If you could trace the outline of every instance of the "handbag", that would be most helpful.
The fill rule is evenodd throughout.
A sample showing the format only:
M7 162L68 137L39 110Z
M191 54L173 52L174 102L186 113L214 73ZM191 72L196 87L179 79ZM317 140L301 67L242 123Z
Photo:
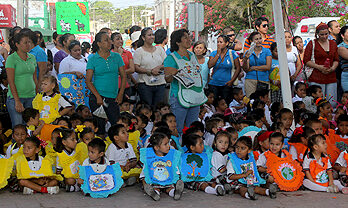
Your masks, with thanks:
M310 67L305 65L303 70L302 71L301 75L302 79L307 81L311 75L313 71L314 68ZM314 52L315 45L315 41L313 39L313 44L311 57L311 61L315 63Z
M256 76L257 80L256 91L261 90L268 90L269 88L269 84L265 82L261 81L259 81L258 76L258 71L256 71ZM254 57L256 65L257 65L257 59Z

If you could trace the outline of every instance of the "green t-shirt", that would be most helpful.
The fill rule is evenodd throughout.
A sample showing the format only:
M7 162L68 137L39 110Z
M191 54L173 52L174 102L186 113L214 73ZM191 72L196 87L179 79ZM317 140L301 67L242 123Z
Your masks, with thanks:
M27 53L28 57L26 61L25 61L18 56L17 52L15 52L9 56L8 57L6 61L6 68L14 68L15 70L15 79L14 77L15 84L19 98L30 98L35 97L36 94L35 89L35 83L33 77L33 75L37 66L36 60L34 55ZM7 95L12 98L13 98L10 87Z

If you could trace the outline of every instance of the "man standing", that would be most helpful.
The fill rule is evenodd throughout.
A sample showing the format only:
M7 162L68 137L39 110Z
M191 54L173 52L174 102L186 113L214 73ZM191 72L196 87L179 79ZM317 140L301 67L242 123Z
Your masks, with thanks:
M237 39L235 38L237 38L234 30L232 27L225 27L227 28L223 29L223 35L227 36L229 37L229 41L230 43L228 47L229 49L237 51L242 50L243 46L241 42Z
M341 29L339 24L336 20L332 20L327 23L327 24L329 28L329 35L328 39L331 40L335 40L337 44L337 39L340 32L340 28Z
M258 33L259 32L261 34L262 38L262 46L269 49L272 43L276 41L271 37L268 35L267 35L269 27L269 20L265 17L259 17L255 22L255 27ZM250 48L250 44L251 44L247 38L244 44L244 54Z

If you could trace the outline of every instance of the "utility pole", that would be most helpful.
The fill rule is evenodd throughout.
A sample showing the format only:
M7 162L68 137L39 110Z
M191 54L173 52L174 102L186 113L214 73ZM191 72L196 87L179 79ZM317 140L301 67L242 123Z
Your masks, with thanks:
M171 0L170 3L170 8L169 23L169 31L168 31L170 35L175 29L175 20L176 16L175 14L176 0Z

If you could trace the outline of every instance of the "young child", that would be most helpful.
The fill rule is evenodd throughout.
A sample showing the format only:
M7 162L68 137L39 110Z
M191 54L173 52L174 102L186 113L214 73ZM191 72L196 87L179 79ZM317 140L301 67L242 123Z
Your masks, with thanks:
M174 114L172 113L168 113L163 115L162 116L162 121L166 122L170 130L171 136L171 140L175 142L175 144L174 145L171 141L171 145L175 148L180 151L182 151L181 139L178 132L177 127L176 118Z
M294 91L295 95L292 99L293 104L294 103L298 101L302 101L304 100L302 99L306 97L306 85L302 82L297 82L295 85L295 89Z
M348 113L348 108L347 110L348 104L348 91L344 92L342 95L341 102L340 104L339 102L337 107L342 106L344 110Z
M269 137L273 132L274 131L269 131L261 130L256 136L256 140L254 143L253 150L253 154L256 162L258 160L259 156L265 152L269 149Z
M129 142L131 145L137 158L138 160L139 158L139 150L137 149L137 145L140 139L140 133L136 128L135 122L132 122L132 115L128 113L123 113L120 117L117 122L117 124L122 124L127 130L128 134ZM109 136L111 140L113 139Z
M243 101L244 96L245 96L242 89L240 88L233 88L232 92L233 100L229 105L229 108L234 109L231 111L237 112L243 114L247 111L247 109L246 105Z
M18 152L21 148L27 136L26 126L21 124L17 124L13 129L12 140L13 138L12 144L8 146L8 147L6 151L6 158L9 158Z
M168 113L171 113L170 109L170 105L165 103L158 103L156 107L158 111L159 111L162 116Z
M106 147L105 143L102 139L98 138L93 138L88 144L88 158L83 162L82 166L88 166L92 164L96 164L96 166L103 165L110 165L110 164L109 160L105 157L105 153Z
M270 48L272 55L272 60L271 71L269 77L270 81L271 97L272 104L274 102L281 102L282 100L281 88L280 87L281 85L279 71L279 64L277 48L277 43L273 42L275 43L272 43Z
M73 113L70 117L71 128L73 129L77 129L75 128L79 125L82 125L83 121L83 119L79 114L75 113Z
M81 190L78 185L77 180L79 177L78 170L78 166L83 163L83 161L89 156L83 154L83 152L75 150L77 145L77 140L75 131L70 129L61 129L60 135L57 139L56 150L57 148L57 173L64 175L66 187L66 192L73 192Z
M147 133L145 128L148 124L149 120L145 115L141 114L137 116L136 115L137 120L136 129L137 130L140 132L140 136L138 144L138 148L142 148L146 147L145 144L149 137L151 132Z
M292 156L293 160L297 160L301 165L303 163L304 155L306 155L308 152L309 151L308 146L308 138L316 133L315 132L315 131L309 127L300 127L296 128L292 137L289 141L289 143L290 147L289 152Z
M58 180L62 180L62 177L55 175L52 171L52 164L50 160L46 158L43 158L38 154L41 148L40 144L40 140L36 137L32 136L33 137L27 137L23 145L23 154L20 154L16 159L16 167L17 175L19 186L23 188L23 194L32 194L35 192L54 194L59 193Z
M206 192L204 193L212 194L220 196L225 195L225 191L222 185L218 184L214 181L215 182L207 181L192 181L194 182L189 182L185 183L188 189L195 190L195 191L200 190ZM201 136L194 134L192 134L187 136L186 145L187 148L189 153L196 153L201 154L204 150L204 145L203 140ZM223 142L223 143L227 142L228 143L223 145L225 149L221 148L222 151L226 151L228 147L228 144L229 138L224 138L225 142ZM222 167L221 172L225 172L226 171L226 167L227 161L226 162L225 167ZM216 166L220 166L223 162L220 162L220 164L216 164ZM222 154L220 159L224 160ZM216 174L218 174L218 170L216 168Z
M204 136L204 144L208 146L212 147L213 142L215 137L215 135L219 130L220 128L224 127L224 123L222 119L218 118L212 118L206 121L206 132Z
M61 117L56 120L56 124L62 126L63 126L70 129L72 128L72 125L70 121L69 117L65 116L63 116Z
M272 198L276 198L276 193L277 189L276 186L272 185L267 189L259 187L263 184L267 183L260 177L252 151L252 141L250 137L242 136L237 141L235 145L235 152L229 154L229 159L227 165L227 172L228 178L231 182L236 193L238 193L243 197L253 200L257 200L255 193L260 195L269 196Z
M205 95L206 95L208 100L206 102L203 106L204 106L207 112L206 113L204 117L204 118L209 117L210 117L217 112L216 111L216 110L214 106L214 97L215 97L214 93L210 90L206 89L208 90L205 90Z
M148 116L149 121L147 126L145 127L146 131L147 132L151 132L153 127L153 123L154 124L151 119L152 114L152 110L150 106L146 104L143 104L141 105L137 108L136 115L142 114L146 116L147 118Z
M317 108L315 104L314 100L318 98L323 98L323 94L322 89L319 85L311 85L307 90L307 96L301 100L305 103L306 107L307 110L313 113L315 113L317 112Z
M293 121L293 114L291 110L286 108L282 108L284 109L281 109L280 114L279 112L280 121L283 125L286 130L287 130L287 134L284 141L284 149L289 150L288 140L290 139L293 133L293 130L291 128Z
M119 163L123 172L122 178L124 179L127 186L130 186L135 184L140 173L142 169L136 168L137 162L137 158L134 152L132 145L128 141L128 133L126 127L120 123L115 125L111 126L108 132L109 137L111 138L113 142L108 148L106 152L106 156L110 163L111 164Z
M234 152L234 146L238 138L238 131L233 127L229 127L225 129L227 130L226 131L230 133L230 144L228 148L228 151L229 153Z
M49 124L56 120L59 117L68 114L71 110L72 105L60 94L58 85L57 80L54 76L49 75L45 75L42 80L41 85L42 92L36 95L33 101L33 108L39 110L40 114L40 119L44 121L45 123Z
M308 119L305 124L305 126L312 128L315 132L315 134L322 134L324 133L321 121L315 118L310 118L312 119Z
M87 119L92 117L92 114L89 108L85 105L78 105L77 109L76 107L76 111L83 119Z
M45 123L41 119L41 121L39 120L40 116L40 114L38 110L33 108L27 108L23 111L22 115L23 121L26 123L27 127L27 134L30 136L38 136L40 133Z
M214 100L215 105L214 103L214 105L216 110L215 114L220 114L224 115L225 110L228 108L228 107L224 98L220 97L215 99Z
M156 201L160 200L160 191L164 190L169 196L174 198L174 200L179 200L181 196L184 189L184 184L182 180L179 180L179 165L180 157L181 153L177 150L171 149L169 144L170 140L165 134L160 133L156 133L151 136L149 141L151 146L152 147L140 149L140 160L144 165L140 177L142 180L143 186L145 193L149 195L152 199ZM168 164L170 161L170 167Z
M323 125L323 129L324 133L327 133L328 129L330 129L331 128L330 123L333 117L332 115L333 111L331 104L326 100L321 98L318 98L314 100L317 107L317 114L319 115L319 119L322 123Z
M308 147L310 151L305 157L303 163L303 170L305 171L306 177L303 182L303 185L307 188L313 191L319 191L335 193L341 191L346 194L348 193L348 188L343 186L338 180L333 179L332 167L328 156L325 154L327 146L325 137L321 134L317 134L310 137L308 141Z
M348 157L348 148L347 144L346 147L341 149L344 149L340 154L335 163L333 169L337 171L339 175L339 179L342 185L346 187L348 186L348 173L347 169ZM343 193L343 190L342 191Z

